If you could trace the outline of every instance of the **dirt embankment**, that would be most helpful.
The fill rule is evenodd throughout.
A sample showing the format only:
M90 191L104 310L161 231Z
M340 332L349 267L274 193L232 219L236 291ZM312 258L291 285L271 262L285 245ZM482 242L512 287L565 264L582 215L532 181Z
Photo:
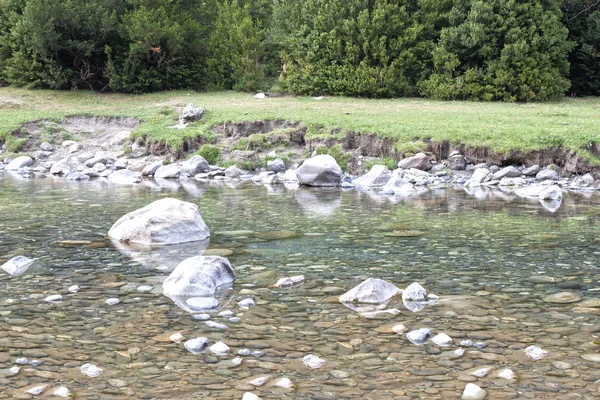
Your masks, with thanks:
M321 130L318 134L310 133L308 128L300 122L280 120L263 120L225 123L214 126L212 130L216 139L211 144L219 147L224 161L238 161L237 157L242 153L243 157L254 160L260 160L272 154L287 154L289 161L299 161L320 147L326 151L339 144L343 152L349 153L349 171L354 172L362 172L361 167L364 161L387 158L397 161L409 155L397 150L394 140L374 133L341 132L336 130L330 131ZM22 151L32 151L38 148L42 141L49 141L59 143L63 140L72 139L79 141L84 148L99 148L121 131L132 131L139 126L139 121L132 118L82 117L69 117L61 123L42 121L27 123L13 133L13 137L27 139L22 147ZM512 165L545 165L554 164L571 173L591 173L600 174L600 166L591 165L586 159L572 150L561 147L553 147L529 152L513 151L507 154L496 152L489 148L455 144L446 141L438 142L420 139L424 141L426 145L424 152L437 161L446 160L452 152L457 151L470 159L473 164L485 162L501 166ZM169 156L174 159L180 159L198 150L200 146L207 143L205 138L186 139L181 149L173 149L163 143L148 143L144 137L138 137L133 144L133 138L126 144L145 148L146 154L154 156ZM593 144L585 151L600 158L600 145Z

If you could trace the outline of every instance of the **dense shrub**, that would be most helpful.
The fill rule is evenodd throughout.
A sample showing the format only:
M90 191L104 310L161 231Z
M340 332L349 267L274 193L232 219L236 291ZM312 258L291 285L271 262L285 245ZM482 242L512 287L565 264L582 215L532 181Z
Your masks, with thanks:
M600 94L600 2L593 0L60 0L0 0L0 83L29 87L65 89L87 88L137 93L181 88L206 89L265 90L279 77L277 86L292 93L316 95L322 94L372 97L423 96L440 99L529 101L553 99L562 95L573 82L570 92L579 95Z
M587 0L564 0L562 6L564 14L563 19L569 31L569 37L576 45L570 56L571 68L570 73L570 77L572 85L570 92L576 95L600 95L600 2Z

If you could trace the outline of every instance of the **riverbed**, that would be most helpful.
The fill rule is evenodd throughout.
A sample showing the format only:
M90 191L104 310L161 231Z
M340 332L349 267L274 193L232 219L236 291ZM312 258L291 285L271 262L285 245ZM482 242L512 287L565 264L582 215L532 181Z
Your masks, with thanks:
M500 192L472 195L457 187L429 189L404 198L337 188L314 189L280 185L257 185L250 182L144 181L139 185L119 186L100 180L76 182L53 178L28 179L0 172L0 264L20 254L37 260L27 272L15 277L0 271L0 398L35 398L28 390L45 385L39 398L64 385L78 399L239 399L249 391L264 399L458 399L469 381L485 389L489 398L594 398L600 394L600 194L566 192L559 208L547 209L539 203ZM210 242L149 251L120 247L105 236L114 222L123 215L166 196L196 203L211 232ZM216 310L198 313L162 295L161 283L180 260L197 253L227 256L238 276ZM415 281L440 299L417 312L410 312L401 301L393 301L386 309L400 312L375 313L371 319L339 303L337 297L370 277L383 279L403 288ZM424 328L451 336L452 346L415 345L393 329L401 323L409 330ZM206 351L194 355L170 337L178 332L186 339L206 336L212 344L222 341L231 349L227 356ZM305 284L289 288L273 288L279 278L304 274ZM302 362L310 353L326 361L321 368L311 369ZM535 345L548 353L542 359L532 360L524 350ZM88 363L103 369L98 377L82 375L81 366ZM237 302L251 297L257 305L246 310ZM497 375L508 368L517 376L508 380ZM287 389L276 385L288 377L293 386ZM58 303L44 301L49 295L62 295ZM106 299L119 299L118 304L108 305ZM74 294L67 288L80 286Z

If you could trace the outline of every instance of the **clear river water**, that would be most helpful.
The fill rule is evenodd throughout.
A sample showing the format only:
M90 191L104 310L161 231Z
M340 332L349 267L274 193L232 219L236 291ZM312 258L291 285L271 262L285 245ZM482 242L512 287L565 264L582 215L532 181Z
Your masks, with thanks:
M0 270L0 398L32 398L48 396L58 387L65 386L76 399L239 399L249 391L263 399L458 399L470 381L485 389L489 399L518 398L588 399L600 397L600 195L567 193L559 209L504 193L484 190L472 195L459 188L427 190L404 199L369 192L256 185L252 183L201 183L194 181L147 181L135 186L118 186L101 181L71 182L56 178L26 179L0 172L0 265L18 254L37 260L24 274L15 277ZM105 235L119 217L162 197L174 197L197 204L211 232L210 242L142 251L113 244ZM237 279L216 310L201 315L162 295L161 283L183 258L201 253L226 256L237 271ZM386 312L366 316L338 303L337 297L370 277L387 280L402 288L416 281L440 300L414 313L399 300L392 300ZM212 344L222 341L231 349L227 356L207 351L195 355L169 337L178 332L186 339L206 336ZM414 345L397 328L400 323L410 330L421 328L449 335L454 341L446 348L433 343ZM304 274L305 284L290 288L273 288L279 278ZM323 366L312 370L302 362L309 353L326 360ZM535 361L524 353L532 345L547 351L546 357ZM88 363L103 369L97 378L83 375L80 368ZM236 302L251 297L257 305L245 310ZM512 380L497 376L507 368L516 375ZM63 295L59 303L44 301L49 295ZM280 378L290 378L293 387L287 387ZM81 288L74 294L67 289L75 284ZM119 299L119 304L106 304L109 298Z

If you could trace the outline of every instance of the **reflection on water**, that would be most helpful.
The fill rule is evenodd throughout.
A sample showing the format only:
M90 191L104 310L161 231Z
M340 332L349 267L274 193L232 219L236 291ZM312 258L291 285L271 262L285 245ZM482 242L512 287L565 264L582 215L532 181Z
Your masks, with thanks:
M600 195L567 193L559 205L520 198L509 192L480 188L468 193L461 188L420 189L406 196L387 196L374 191L321 190L280 185L264 186L248 182L146 181L136 186L117 186L103 181L71 182L51 177L30 180L4 173L0 182L0 262L21 254L35 259L34 265L20 276L0 275L0 398L21 398L32 385L66 386L79 398L239 399L249 390L264 398L459 398L470 380L488 391L488 398L525 397L548 398L590 397L598 393L597 372L600 301ZM124 214L168 195L198 204L212 235L206 243L148 250L115 245L105 236L112 224ZM227 255L239 277L206 322L182 299L177 303L162 295L161 283L182 259L202 253ZM337 302L335 298L369 277L383 278L403 288L416 281L441 299L423 308L396 300L385 309L356 312ZM208 350L194 355L168 338L178 332L187 338L208 337L211 345L221 340L231 348L230 356L218 356ZM453 338L453 346L442 348L430 342L418 347L391 328L400 324L412 329L428 328L432 337L442 332ZM273 288L280 277L305 275L305 285L289 288ZM86 378L78 369L89 362L105 370L99 378ZM533 344L549 352L546 358L533 362L523 351ZM301 360L310 353L327 360L322 368L311 370ZM520 379L511 381L496 376L501 369L511 368ZM23 366L16 375L8 370L21 358L38 361ZM281 377L289 377L296 387L287 389L274 385ZM247 310L238 307L238 301L252 297L257 305ZM470 374L470 370L491 367L494 371L480 378ZM43 298L60 293L64 301L50 304ZM550 295L560 292L572 293L558 302ZM267 375L264 386L248 383ZM117 297L121 302L110 307L105 300ZM82 287L76 294L67 290L72 284Z

